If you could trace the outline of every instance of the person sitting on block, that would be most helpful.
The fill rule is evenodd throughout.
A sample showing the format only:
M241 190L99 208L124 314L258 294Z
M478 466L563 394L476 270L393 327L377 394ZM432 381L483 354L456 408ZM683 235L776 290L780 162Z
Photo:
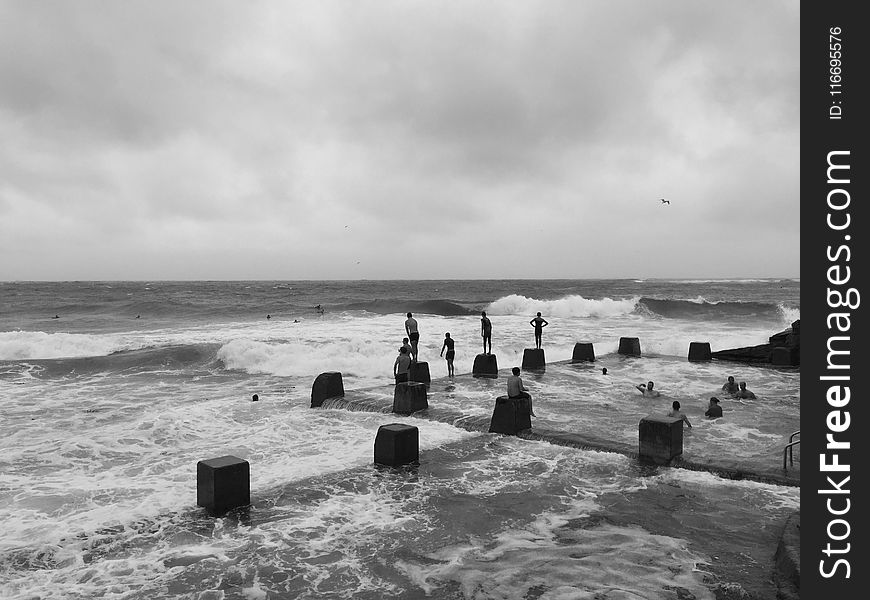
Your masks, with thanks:
M507 378L507 393L509 398L514 399L528 399L530 415L536 417L532 407L532 399L520 376L520 368L516 366L512 368L512 375Z

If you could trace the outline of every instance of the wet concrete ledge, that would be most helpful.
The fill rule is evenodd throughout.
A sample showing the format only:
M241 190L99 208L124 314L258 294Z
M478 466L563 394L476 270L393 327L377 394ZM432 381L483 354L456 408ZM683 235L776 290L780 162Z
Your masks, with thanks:
M706 471L726 479L745 480L795 487L800 485L799 471L784 472L777 468L761 471L747 470L732 460L719 462L690 460L681 456L673 459L667 466L696 471ZM594 437L586 434L534 427L520 431L516 437L536 441L542 441L556 445L596 451L619 453L640 461L637 444L629 444ZM450 424L469 431L480 432L489 432L490 416L464 414L454 410L431 407L412 413L413 417ZM347 391L344 397L325 400L321 408L343 409L367 412L392 413L393 403L391 399L367 396L367 390Z

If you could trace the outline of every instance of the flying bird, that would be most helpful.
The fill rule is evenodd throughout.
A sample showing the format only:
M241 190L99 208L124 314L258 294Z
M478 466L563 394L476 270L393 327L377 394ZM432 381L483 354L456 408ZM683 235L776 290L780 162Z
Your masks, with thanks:
M661 203L664 204L670 204L670 201L665 199L661 199Z

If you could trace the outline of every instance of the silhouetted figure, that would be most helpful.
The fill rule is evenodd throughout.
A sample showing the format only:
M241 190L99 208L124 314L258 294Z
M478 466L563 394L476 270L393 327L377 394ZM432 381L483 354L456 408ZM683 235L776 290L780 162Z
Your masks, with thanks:
M445 338L441 350L441 354L443 357L445 349L447 350L446 357L445 355L448 369L448 376L450 377L454 376L454 366L453 364L455 355L454 346L454 340L451 338L450 333L445 333Z
M253 402L256 402L260 399L259 398L258 394L253 394L252 399Z
M492 325L490 319L487 317L486 312L481 312L481 335L483 339L483 353L487 354L491 353L491 341Z
M541 349L542 345L542 331L543 327L548 325L548 322L541 317L541 312L537 312L536 316L530 321L530 325L534 326L534 332L536 345L536 349Z
M418 346L419 338L418 323L413 317L411 312L408 312L406 321L405 322L405 328L409 338L411 346L411 357L414 362L417 362L418 356Z

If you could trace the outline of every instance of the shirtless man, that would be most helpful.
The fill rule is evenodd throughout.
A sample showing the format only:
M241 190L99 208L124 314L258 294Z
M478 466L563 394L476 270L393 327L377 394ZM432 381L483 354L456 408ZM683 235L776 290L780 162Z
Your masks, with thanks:
M721 390L732 395L736 394L739 390L739 387L735 380L733 376L728 376L727 381L722 387Z
M507 377L507 392L509 398L518 399L527 399L529 403L530 416L537 417L532 407L532 399L520 376L521 371L519 367L512 367L512 375Z
M681 412L680 409L681 407L680 402L675 400L672 404L672 410L668 414L669 417L681 419L690 429L692 426L686 415Z
M542 337L542 328L548 325L548 322L541 317L541 312L537 312L536 317L530 320L530 324L535 328L535 335L536 349L541 349L542 345L541 339Z
M654 389L654 381L650 381L646 384L641 384L634 386L646 397L659 397L661 393Z
M745 399L756 399L757 397L754 393L746 388L746 382L740 382L739 387L739 391L735 395L736 398Z
M418 344L419 338L418 325L417 321L413 317L411 312L408 312L406 321L405 322L405 327L411 346L411 357L413 362L417 362L418 352Z
M481 312L481 335L483 339L483 354L491 354L491 341L492 325L490 319L486 316L486 312ZM487 351L487 343L489 347Z

